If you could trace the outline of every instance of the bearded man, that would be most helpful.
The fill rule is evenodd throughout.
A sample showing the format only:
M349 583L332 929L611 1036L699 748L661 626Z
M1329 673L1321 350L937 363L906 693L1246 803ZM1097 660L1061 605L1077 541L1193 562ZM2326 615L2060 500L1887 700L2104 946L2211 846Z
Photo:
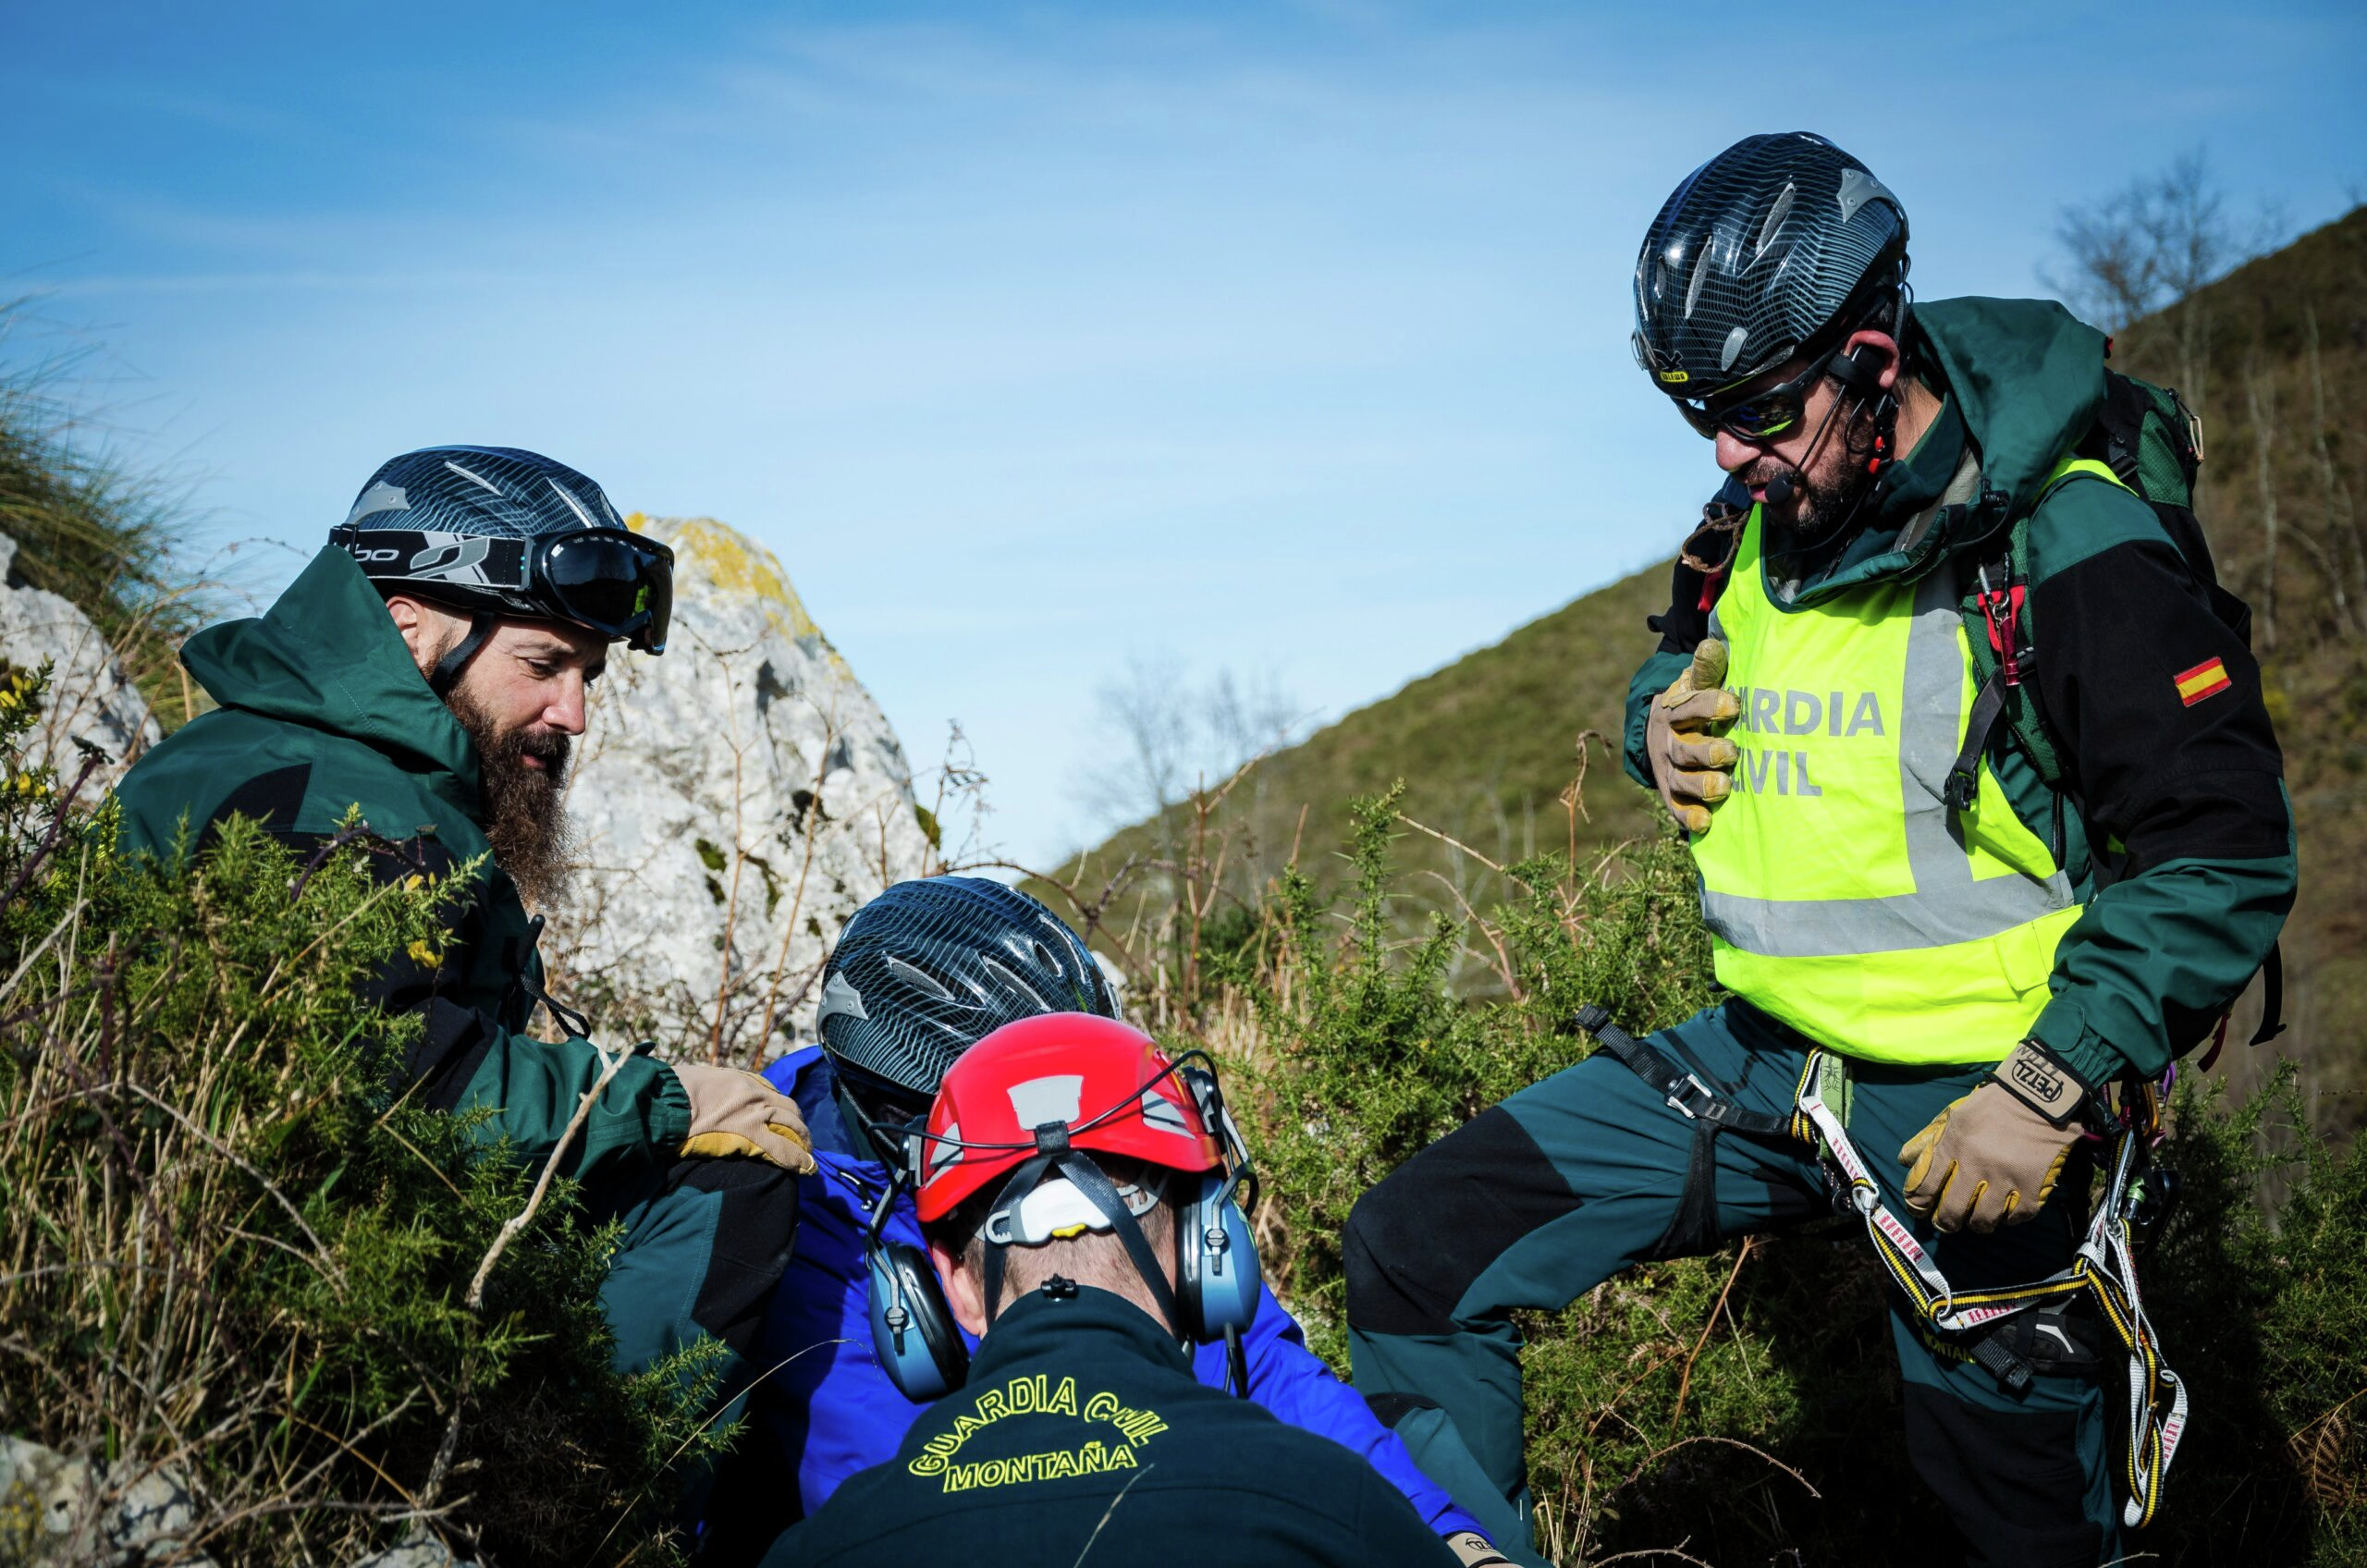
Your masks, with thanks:
M763 1308L788 1261L797 1212L794 1175L814 1166L798 1107L754 1074L632 1054L568 1140L565 1130L608 1065L578 1016L545 996L528 902L546 908L562 893L570 855L563 798L571 741L584 730L586 697L616 641L652 655L663 653L671 608L671 552L628 531L597 484L571 468L518 449L452 446L407 453L380 467L325 546L264 617L208 627L184 646L182 662L218 704L143 756L118 786L124 849L165 858L203 853L235 815L307 855L359 817L375 876L463 879L443 950L396 955L363 997L387 1013L419 1013L424 1026L391 1068L392 1088L442 1111L484 1111L482 1137L536 1168L557 1150L595 1219L619 1218L626 1232L602 1292L622 1370L641 1370L682 1345L713 1337L728 1348L718 1387L744 1390ZM550 1044L524 1033L535 1004L546 1006L568 1037Z

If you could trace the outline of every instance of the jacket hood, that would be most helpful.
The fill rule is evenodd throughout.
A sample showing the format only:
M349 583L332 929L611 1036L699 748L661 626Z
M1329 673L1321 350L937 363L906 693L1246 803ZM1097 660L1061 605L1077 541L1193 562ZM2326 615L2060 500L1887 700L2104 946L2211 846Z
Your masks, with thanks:
M411 772L429 775L429 787L452 799L473 818L478 809L480 772L472 739L420 673L380 596L348 552L325 546L262 618L222 622L192 635L183 646L181 662L220 705L305 726L369 744Z
M2007 516L2024 516L2035 503L2042 483L2063 454L2090 429L2104 397L2105 337L2054 301L1970 297L1918 305L1914 313L1950 395L1956 399L1981 458L1983 484L2008 496Z
M1980 490L1964 504L1939 507L1909 523L1895 537L1874 548L1845 553L1846 563L1819 572L1798 589L1793 603L1807 605L1872 582L1919 575L1948 556L1993 546L2008 524L2033 508L2055 463L2091 427L2104 395L2104 337L2054 301L1968 297L1917 305L1910 324L1937 369L1936 380L1980 458Z

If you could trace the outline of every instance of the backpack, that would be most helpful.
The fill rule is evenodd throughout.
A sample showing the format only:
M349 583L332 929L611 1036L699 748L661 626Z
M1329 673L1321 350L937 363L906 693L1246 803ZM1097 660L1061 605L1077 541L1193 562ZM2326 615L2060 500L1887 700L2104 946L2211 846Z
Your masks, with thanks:
M2039 499L2069 478L2083 474L2116 483L2148 503L2205 594L2214 613L2249 649L2252 614L2243 600L2219 583L2206 535L2193 509L2194 483L2204 453L2200 421L2177 393L2106 368L2104 398L2089 431L2049 476ZM2050 789L2066 790L2062 760L2030 679L2038 659L2037 629L2028 603L2030 516L2016 518L1993 553L1979 559L1961 603L1977 688L1965 741L1943 790L1949 805L1960 811L1971 803L1981 759L1999 720ZM2250 1043L2255 1047L2283 1032L2281 949L2274 945L2263 968L2264 992L2262 1023ZM2218 1053L2215 1041L2203 1067Z

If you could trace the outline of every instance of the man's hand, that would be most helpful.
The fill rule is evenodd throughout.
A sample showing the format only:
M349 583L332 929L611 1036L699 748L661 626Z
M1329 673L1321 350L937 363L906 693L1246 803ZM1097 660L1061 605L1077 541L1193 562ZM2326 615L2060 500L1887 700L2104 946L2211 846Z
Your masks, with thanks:
M799 1107L758 1074L719 1066L680 1063L670 1066L689 1097L692 1120L690 1133L679 1152L691 1157L755 1157L801 1174L816 1169Z
M2034 1042L2025 1041L1998 1068L1993 1077L1950 1105L1901 1148L1898 1158L1911 1167L1906 1181L1907 1205L1945 1232L1967 1229L1984 1233L2033 1218L2050 1194L2079 1131L2074 1122L2087 1087Z
M1722 687L1727 671L1727 647L1722 640L1708 637L1697 646L1689 668L1650 703L1645 745L1654 780L1664 804L1677 821L1694 834L1708 830L1711 807L1731 793L1731 774L1739 754L1733 742L1711 732L1711 727L1732 721L1740 714L1740 700Z

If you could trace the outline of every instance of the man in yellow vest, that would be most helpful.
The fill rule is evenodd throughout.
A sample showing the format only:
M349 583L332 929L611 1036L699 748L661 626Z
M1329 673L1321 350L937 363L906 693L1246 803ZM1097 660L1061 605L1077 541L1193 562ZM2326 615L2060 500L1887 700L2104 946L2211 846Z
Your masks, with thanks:
M1816 1142L1795 1114L1811 1083L1863 1166L1857 1190L1964 1297L2063 1271L2083 1242L2101 1094L2157 1074L2206 1035L2268 955L2294 897L2295 860L2279 754L2235 604L2189 557L2192 516L2150 502L2091 453L2109 393L2103 337L2050 301L1909 299L1905 209L1863 164L1819 136L1749 137L1688 177L1649 230L1634 280L1638 363L1714 449L1729 484L1680 561L1660 646L1631 684L1626 762L1688 831L1725 1002L1640 1043L1607 1032L1605 1050L1493 1108L1405 1164L1359 1203L1343 1241L1355 1379L1435 1476L1484 1476L1457 1492L1500 1543L1527 1537L1516 1308L1559 1309L1628 1263L1690 1253L1832 1212ZM2103 1336L2064 1300L1953 1331L1902 1263L1889 1316L1904 1382L1907 1451L1979 1563L2097 1564L2121 1552L2121 1479L2109 1463Z

